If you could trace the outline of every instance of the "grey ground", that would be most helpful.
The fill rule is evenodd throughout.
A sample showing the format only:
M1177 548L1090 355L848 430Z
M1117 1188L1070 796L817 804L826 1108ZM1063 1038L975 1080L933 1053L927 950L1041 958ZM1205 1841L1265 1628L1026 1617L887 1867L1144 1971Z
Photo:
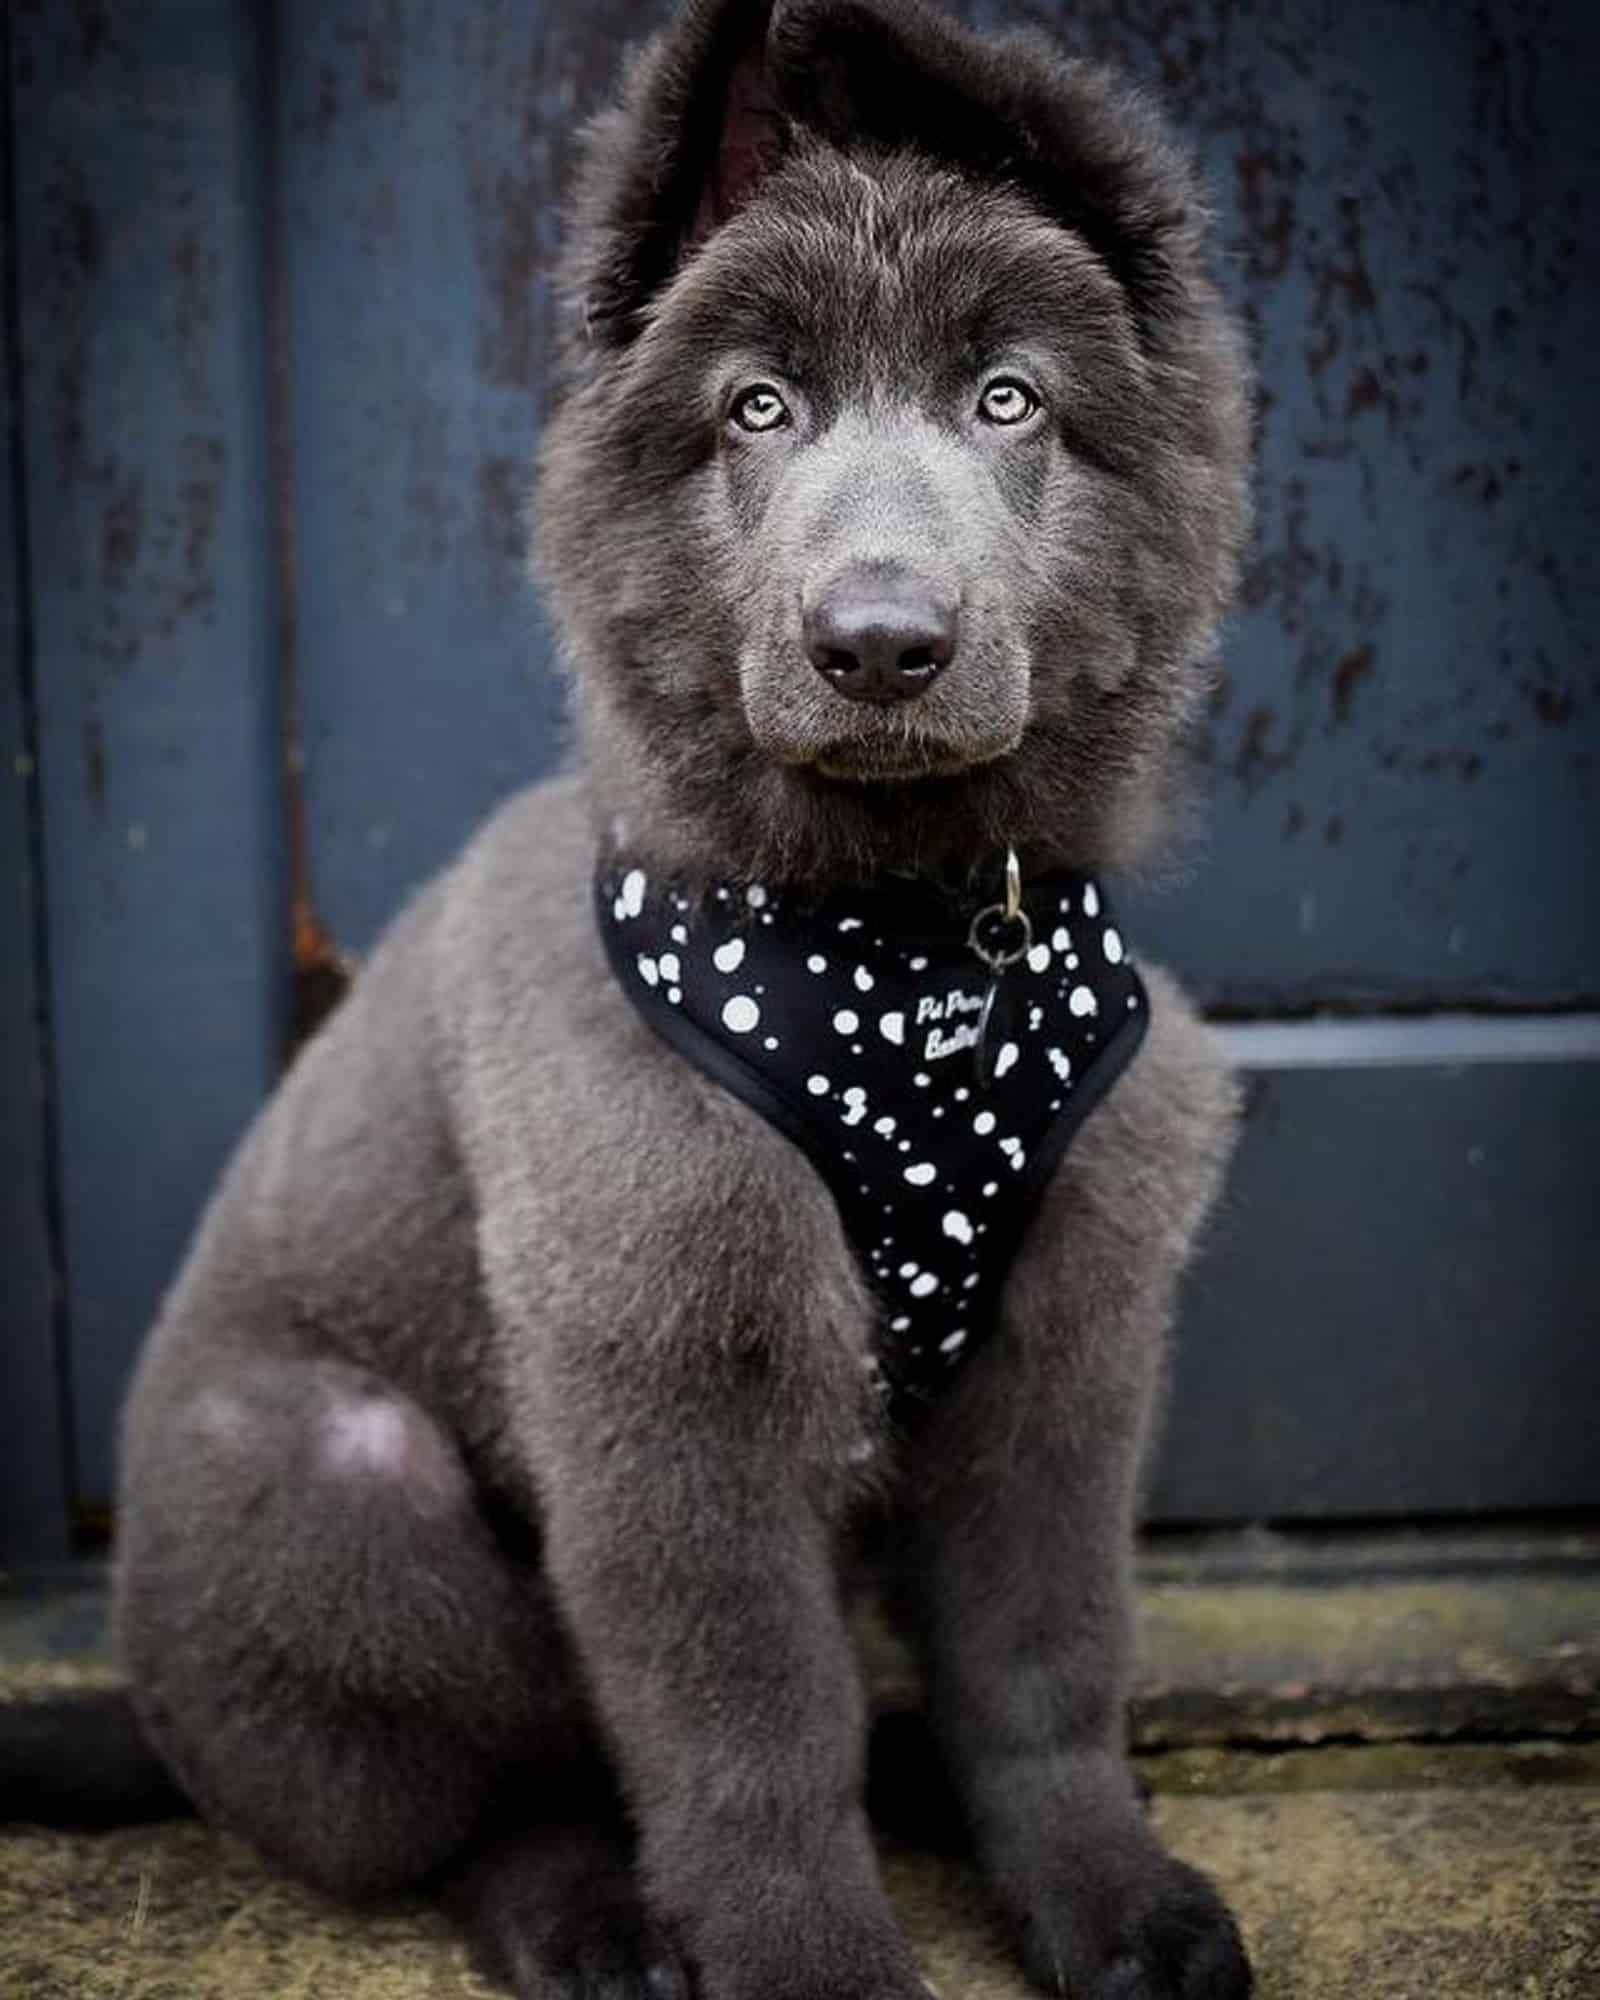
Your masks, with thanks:
M1133 1728L1159 1823L1173 1847L1223 1883L1249 1936L1264 2000L1600 2000L1600 1570L1589 1542L1574 1538L1517 1549L1483 1542L1275 1555L1275 1545L1169 1550L1145 1564L1145 1669ZM403 1904L355 1915L304 1893L262 1867L240 1846L189 1823L94 1837L15 1831L0 1837L0 2000L202 2000L233 1994L301 2000L450 2000L483 1994L449 1933L426 1911ZM1021 2000L1022 1989L990 1931L976 1884L962 1866L889 1849L887 1877L928 1976L945 2000ZM0 1697L103 1676L99 1592L0 1590ZM903 1692L906 1669L878 1635L864 1644L877 1686Z

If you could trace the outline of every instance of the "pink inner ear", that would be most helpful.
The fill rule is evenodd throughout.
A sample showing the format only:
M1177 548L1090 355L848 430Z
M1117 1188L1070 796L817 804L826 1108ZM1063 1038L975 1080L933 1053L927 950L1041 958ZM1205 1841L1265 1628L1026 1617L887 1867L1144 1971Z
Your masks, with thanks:
M736 63L729 79L718 146L684 246L686 256L695 250L747 202L760 181L778 164L783 152L784 128L767 83L762 46L759 42Z

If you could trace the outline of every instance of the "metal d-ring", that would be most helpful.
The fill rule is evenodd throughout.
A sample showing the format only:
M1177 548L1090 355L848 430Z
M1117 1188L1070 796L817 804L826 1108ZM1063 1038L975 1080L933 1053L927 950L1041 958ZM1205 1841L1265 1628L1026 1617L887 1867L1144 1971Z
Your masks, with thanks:
M984 907L975 914L970 925L967 941L970 949L996 973L1003 971L1024 958L1032 946L1031 922L1021 902L1022 889L1020 864L1014 849L1008 847L1005 860L1005 900ZM1001 924L1016 926L1019 940L1014 948L990 947L980 936L980 927L991 917Z

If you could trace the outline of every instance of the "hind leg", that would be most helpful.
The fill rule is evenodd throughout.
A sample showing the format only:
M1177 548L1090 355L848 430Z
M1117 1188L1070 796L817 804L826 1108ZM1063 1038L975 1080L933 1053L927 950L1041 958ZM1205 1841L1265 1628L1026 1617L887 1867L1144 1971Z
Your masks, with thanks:
M492 1541L457 1453L423 1411L361 1372L334 1362L250 1358L202 1382L143 1384L129 1427L129 1473L119 1535L118 1636L143 1721L185 1788L212 1821L237 1831L293 1871L338 1894L383 1890L419 1877L455 1851L482 1816L498 1771L509 1757L561 1759L576 1747L575 1716L532 1692L562 1686L548 1627Z
M197 1380L192 1367L143 1380L130 1414L117 1587L119 1640L143 1723L189 1794L212 1822L237 1832L294 1873L337 1895L356 1896L396 1888L455 1865L461 1906L524 1991L588 1993L585 1899L607 1924L629 1907L639 1951L612 1955L616 1994L646 1993L646 1966L659 1957L632 1886L623 1834L591 1736L576 1673L537 1567L506 1553L494 1537L453 1443L421 1408L368 1374L337 1362L251 1357ZM491 1831L515 1816L545 1825L543 1837ZM567 1848L594 1867L543 1863ZM568 1842L565 1820L590 1822Z

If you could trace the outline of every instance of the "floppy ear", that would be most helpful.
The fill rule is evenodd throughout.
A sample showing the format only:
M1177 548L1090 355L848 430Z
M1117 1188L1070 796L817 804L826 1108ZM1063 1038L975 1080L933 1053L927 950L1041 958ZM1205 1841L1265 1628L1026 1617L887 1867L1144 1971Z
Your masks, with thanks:
M1131 88L1092 63L1067 58L1036 33L978 36L918 0L781 0L771 30L770 60L776 93L791 116L841 147L911 148L983 179L1008 181L1090 245L1122 286L1145 337L1158 339L1163 322L1192 306L1192 277L1201 254L1203 211L1188 164L1170 144L1160 120Z
M700 241L741 207L786 150L787 129L770 89L765 50L773 0L688 0L664 32L645 45L627 71L619 104L599 115L584 134L564 288L579 309L585 337L603 347L622 347L638 331L642 309Z

